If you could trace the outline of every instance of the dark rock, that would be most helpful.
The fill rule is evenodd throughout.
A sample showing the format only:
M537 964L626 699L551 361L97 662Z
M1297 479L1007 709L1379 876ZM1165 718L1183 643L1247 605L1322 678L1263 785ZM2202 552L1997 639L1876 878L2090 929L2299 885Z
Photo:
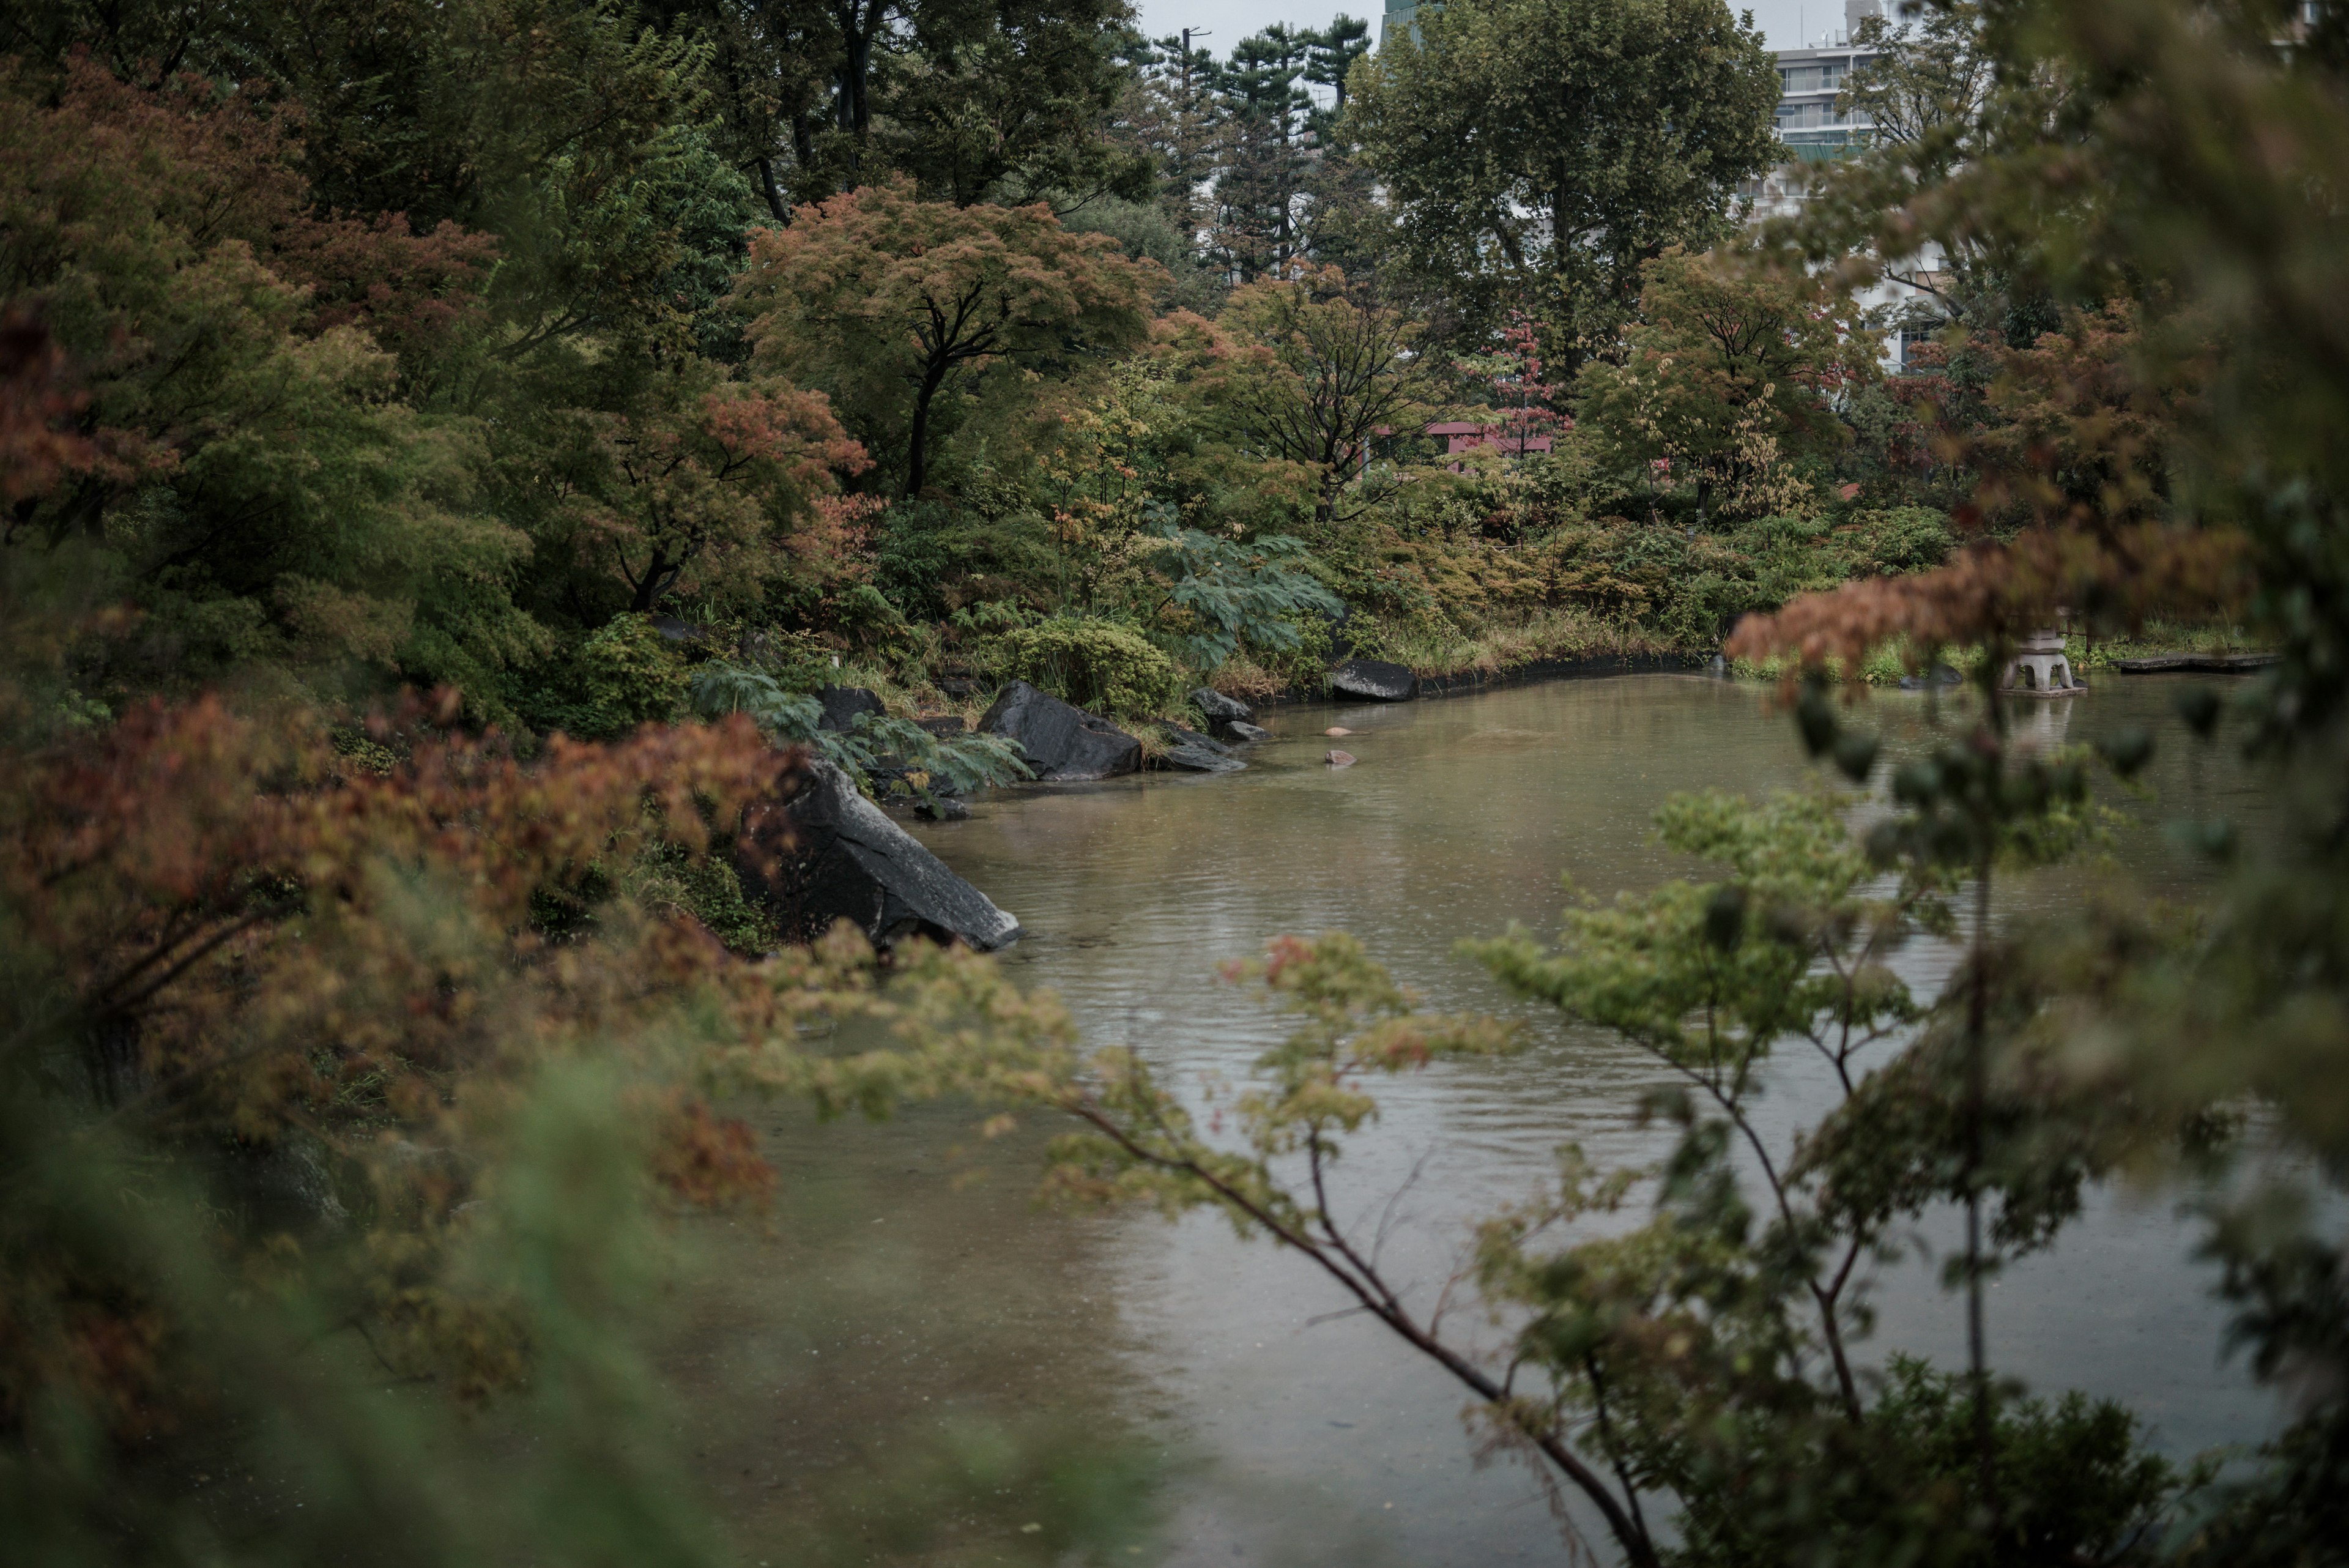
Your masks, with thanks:
M1247 721L1253 718L1252 711L1247 704L1207 688L1200 688L1190 692L1190 701L1212 724L1220 721Z
M1405 666L1379 660L1348 659L1330 671L1330 681L1334 691L1351 696L1390 701L1409 700L1416 695L1418 681L1416 675Z
M818 689L814 694L823 708L818 728L843 732L852 730L858 716L867 712L880 717L885 711L880 700L868 689L828 685Z
M797 777L797 789L784 803L756 805L745 816L745 845L736 857L745 885L764 896L779 913L788 940L813 941L843 918L858 927L879 948L916 934L939 941L958 940L980 951L995 950L1019 939L1019 924L862 795L847 774L826 760L812 759Z
M937 683L939 691L947 697L961 700L976 695L979 690L979 682L972 678L954 676L941 678Z
M1230 747L1215 739L1175 724L1166 723L1161 726L1174 743L1193 745L1215 754L1228 756L1233 754Z
M937 796L918 801L913 808L915 815L930 821L946 822L968 820L972 815L970 806L961 800L947 796Z
M935 737L945 737L964 733L968 728L966 721L959 715L943 715L919 718L916 722L917 726Z
M1017 743L1040 781L1071 781L1097 779L1137 772L1141 765L1141 743L1102 717L1089 713L1048 694L1021 680L1005 686L978 724L979 732L1004 735Z
M1957 670L1946 665L1938 665L1924 675L1904 676L1899 683L1900 690L1914 691L1955 686L1962 681L1963 676Z
M1161 754L1158 760L1160 767L1171 770L1214 774L1222 774L1245 770L1248 765L1222 748L1213 751L1198 745L1186 742L1172 746Z
M1252 717L1252 710L1246 704L1206 687L1191 692L1190 701L1206 718L1209 731L1218 737L1226 739L1254 739L1262 737L1248 722Z
M1220 774L1244 770L1247 764L1233 754L1231 748L1206 735L1172 724L1163 726L1174 743L1158 758L1158 766L1166 769L1202 773Z

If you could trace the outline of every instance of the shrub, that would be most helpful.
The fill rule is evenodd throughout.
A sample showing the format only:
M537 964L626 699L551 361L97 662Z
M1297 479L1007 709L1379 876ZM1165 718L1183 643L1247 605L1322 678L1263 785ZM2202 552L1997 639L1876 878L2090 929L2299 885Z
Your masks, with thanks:
M1188 528L1169 527L1161 534L1164 545L1152 563L1172 581L1167 606L1187 626L1178 643L1195 667L1209 670L1227 660L1243 642L1278 654L1295 650L1299 645L1299 622L1342 614L1344 604L1311 574L1312 559L1300 540L1271 534L1243 545Z
M1186 684L1184 672L1139 631L1116 622L1081 618L1058 618L1009 632L1001 642L1004 670L1079 706L1104 713L1145 716L1171 711L1183 701Z
M1857 519L1868 569L1885 575L1922 570L1942 565L1958 543L1944 513L1929 507L1905 506L1858 514Z
M1034 776L1015 743L998 735L968 733L937 737L905 718L860 713L848 732L820 728L822 707L816 697L788 690L768 672L715 661L697 671L691 683L695 710L709 719L744 712L775 741L810 745L849 774L868 793L879 794L899 783L912 794L930 799L936 793L958 794Z
M575 733L585 739L606 739L621 735L645 722L670 722L684 710L688 676L683 658L642 613L617 616L585 640L576 658L585 702L567 716Z

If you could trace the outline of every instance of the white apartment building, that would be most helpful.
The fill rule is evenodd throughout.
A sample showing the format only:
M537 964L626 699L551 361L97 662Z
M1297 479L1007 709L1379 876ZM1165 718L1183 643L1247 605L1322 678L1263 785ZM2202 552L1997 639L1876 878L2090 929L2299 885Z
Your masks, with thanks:
M1840 112L1836 104L1852 73L1877 58L1877 51L1852 42L1863 20L1887 15L1886 0L1845 0L1844 27L1824 40L1775 52L1782 88L1773 126L1785 154L1778 167L1740 187L1752 222L1799 213L1811 171L1867 145L1872 127L1865 112ZM1905 277L1929 284L1940 263L1939 246L1929 245L1924 253L1891 267L1887 277L1860 296L1860 303L1895 318L1914 303L1933 304L1930 290L1900 280ZM1888 338L1887 359L1895 366L1906 363L1909 335L1895 330Z

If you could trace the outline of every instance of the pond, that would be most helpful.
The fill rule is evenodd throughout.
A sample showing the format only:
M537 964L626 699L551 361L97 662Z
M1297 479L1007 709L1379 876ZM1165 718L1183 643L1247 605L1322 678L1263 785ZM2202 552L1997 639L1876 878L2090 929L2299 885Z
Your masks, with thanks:
M1460 1388L1388 1334L1301 1260L1236 1236L1214 1215L1070 1217L1029 1203L1043 1127L977 1149L968 1112L933 1106L889 1126L812 1127L789 1108L760 1112L787 1195L773 1228L709 1221L715 1283L685 1291L668 1367L691 1410L685 1435L754 1560L818 1499L855 1495L863 1469L979 1417L1085 1448L1125 1443L1155 1463L1154 1526L1118 1550L1122 1560L1170 1564L1434 1564L1565 1561L1558 1524L1535 1473L1506 1457L1479 1464ZM1619 1041L1515 1005L1453 945L1520 921L1546 933L1573 886L1604 895L1699 869L1654 845L1651 815L1671 791L1800 786L1813 774L1760 689L1692 676L1647 675L1550 683L1400 705L1279 708L1245 774L1009 792L980 803L972 820L919 830L944 859L1022 919L1029 936L1004 959L1024 983L1056 989L1093 1043L1133 1043L1180 1082L1241 1075L1279 1024L1215 971L1278 933L1348 929L1440 1009L1503 1011L1528 1021L1531 1048L1504 1061L1451 1064L1386 1086L1383 1116L1346 1156L1337 1209L1369 1230L1387 1222L1386 1262L1427 1303L1454 1271L1472 1219L1533 1189L1568 1140L1607 1160L1644 1158L1660 1146L1632 1110L1659 1071ZM2101 1191L2056 1249L2010 1272L1991 1293L1993 1360L2039 1392L2077 1387L2126 1400L2173 1455L2262 1437L2277 1424L2275 1401L2220 1355L2223 1317L2175 1192ZM2159 812L2266 820L2258 784L2224 749L2197 748L2171 715L2175 680L2108 677L2090 694L2018 709L2023 733L2077 742L2136 722L2156 732ZM1962 1365L1963 1308L1923 1257L1882 1277L1871 1361L1898 1348ZM2190 893L2206 867L2149 825L2119 835L2117 859L2153 892ZM980 1562L1018 1514L1045 1509L1011 1480L931 1557ZM1766 1114L1780 1138L1824 1105L1825 1078L1791 1055L1773 1068ZM2068 869L2004 883L2001 909L2058 912L2081 897L2088 873ZM1885 727L1890 755L1922 742L1928 696L1878 692L1863 717ZM1899 962L1928 993L1949 970L1951 949L1918 941ZM859 1501L878 1559L892 1560L885 1499ZM1956 1232L1938 1215L1916 1237L1920 1252L1948 1248ZM1342 770L1319 760L1336 743L1361 760ZM1490 1338L1472 1309L1454 1321Z

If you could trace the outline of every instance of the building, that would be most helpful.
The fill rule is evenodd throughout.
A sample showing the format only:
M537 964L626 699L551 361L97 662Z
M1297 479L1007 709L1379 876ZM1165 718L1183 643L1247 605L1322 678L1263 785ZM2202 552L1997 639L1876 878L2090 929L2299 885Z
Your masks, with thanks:
M1775 51L1782 94L1775 115L1775 130L1796 162L1819 162L1839 157L1851 146L1864 145L1870 127L1866 114L1839 112L1836 102L1852 73L1876 58L1876 51L1853 43L1864 20L1885 16L1884 0L1845 0L1845 27L1827 41L1815 46L1806 38L1798 47Z
M1411 29L1421 0L1386 0L1379 37L1381 47L1398 32Z

